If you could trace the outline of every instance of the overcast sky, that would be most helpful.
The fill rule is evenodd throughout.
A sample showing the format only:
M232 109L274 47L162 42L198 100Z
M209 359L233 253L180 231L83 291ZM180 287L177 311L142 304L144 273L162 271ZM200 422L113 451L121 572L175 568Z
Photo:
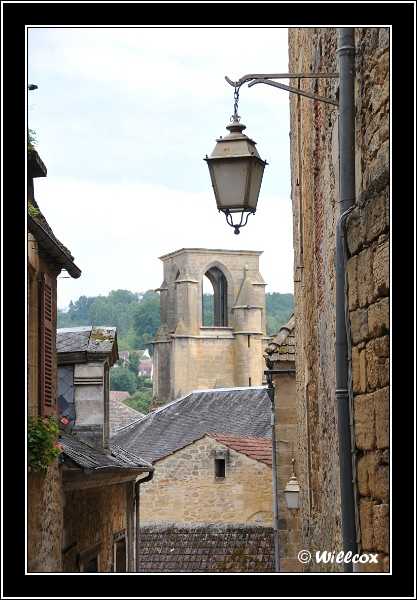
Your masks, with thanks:
M289 136L289 93L263 84L240 87L238 113L246 127L245 133L255 141L261 158L267 161L256 215L249 216L248 223L237 236L217 209L205 157L213 152L218 137L227 135L234 104L234 88L225 81L226 75L234 81L249 73L288 73L287 29L278 27L214 27L206 26L178 27L63 27L27 27L27 84L36 84L38 89L28 92L28 126L36 132L37 150L47 169L47 177L35 179L35 199L56 237L69 249L82 273L80 279L73 279L63 270L58 279L58 307L64 308L81 296L107 295L110 291L120 289L141 292L160 287L163 277L163 265L159 257L183 248L261 250L260 271L267 285L266 292L293 293L292 215L290 193Z

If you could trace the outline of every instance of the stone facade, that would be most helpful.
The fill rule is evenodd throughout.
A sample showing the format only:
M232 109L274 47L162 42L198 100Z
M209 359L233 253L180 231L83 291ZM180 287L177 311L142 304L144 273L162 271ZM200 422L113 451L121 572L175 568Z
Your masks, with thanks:
M60 423L63 452L62 467L62 494L63 507L62 520L63 572L133 572L135 568L135 544L136 528L135 505L136 498L135 481L138 476L154 470L151 465L110 445L109 370L118 358L117 333L114 327L85 326L57 330L58 375L58 402L61 417L67 420L64 424ZM128 458L125 463L119 461L124 457Z
M262 385L263 348L266 337L265 284L259 270L259 257L262 252L200 249L183 249L161 257L165 277L160 288L160 326L154 341L154 405L158 406L179 397L192 390ZM203 282L204 276L213 284L214 300L214 326L204 326L202 308Z
M301 564L297 557L302 548L301 543L301 519L299 510L292 512L287 507L284 490L293 473L297 476L300 469L298 447L298 422L296 393L295 318L293 314L288 322L283 326L278 334L273 338L265 349L265 358L268 369L274 371L272 378L274 389L275 419L275 437L277 481L278 526L280 561L280 572L301 572Z
M273 525L272 475L270 466L227 447L206 435L180 450L156 462L154 478L141 490L141 524L152 522L199 523L217 523L252 524L269 526ZM217 477L215 471L215 459L225 459L225 477Z
M390 45L388 28L355 28L354 32L356 53L355 106L355 205L347 220L347 301L349 316L348 346L351 350L350 399L355 441L354 477L357 487L355 518L359 551L378 553L377 571L389 571L389 233L389 61ZM335 270L336 224L340 215L339 198L339 114L336 106L290 93L292 199L294 220L295 312L297 324L297 405L299 428L300 483L302 491L302 546L311 551L342 548L335 362L336 309ZM335 28L290 28L289 33L289 73L338 72L339 31ZM300 88L334 100L338 95L338 78L299 79ZM305 570L323 570L324 566L311 561ZM326 565L332 571L343 570L343 565L334 564Z
M74 573L85 572L89 569L88 562L95 558L94 546L98 555L98 571L104 573L133 571L133 559L134 537L133 523L134 503L134 482L130 482L110 485L103 485L91 488L81 486L77 489L64 491L63 522L63 558L62 573ZM116 560L116 545L124 544L124 556L119 564Z
M56 344L55 337L57 322L57 278L64 267L72 277L78 277L82 273L75 265L69 252L55 237L39 208L35 198L34 179L38 177L45 177L47 173L46 167L33 147L29 147L27 166L28 237L27 250L27 334L28 338L27 355L27 414L35 417L39 414L56 418L57 376ZM27 572L57 572L61 570L61 476L57 461L49 465L45 478L32 471L28 460L27 503ZM48 324L48 343L46 348L43 334L46 312ZM47 398L42 390L47 380ZM48 373L46 378L45 373L46 368Z

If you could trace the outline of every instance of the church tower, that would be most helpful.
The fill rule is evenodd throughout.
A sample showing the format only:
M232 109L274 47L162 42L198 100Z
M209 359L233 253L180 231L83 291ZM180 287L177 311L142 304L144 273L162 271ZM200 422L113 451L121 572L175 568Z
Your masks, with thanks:
M163 282L160 289L160 326L152 343L154 348L154 407L165 404L193 390L232 387L262 386L264 365L263 352L266 340L266 316L265 283L259 271L259 258L261 251L194 249L180 249L159 258L163 263ZM210 324L206 324L203 308L203 293L213 293L213 311Z

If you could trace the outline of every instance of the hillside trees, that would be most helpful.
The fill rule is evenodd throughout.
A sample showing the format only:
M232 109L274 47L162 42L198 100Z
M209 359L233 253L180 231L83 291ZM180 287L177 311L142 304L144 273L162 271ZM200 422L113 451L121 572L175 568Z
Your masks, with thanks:
M147 348L152 355L152 347L149 343L156 335L160 321L160 301L159 294L153 290L137 293L120 289L111 291L107 296L99 296L91 297L81 296L76 302L71 302L67 310L58 309L58 328L73 327L86 325L97 326L112 326L117 328L118 346L119 350L137 350ZM294 296L290 293L283 294L269 291L266 295L266 327L268 335L275 335L288 320L294 309ZM204 325L211 326L213 315L213 295L204 293L203 299Z

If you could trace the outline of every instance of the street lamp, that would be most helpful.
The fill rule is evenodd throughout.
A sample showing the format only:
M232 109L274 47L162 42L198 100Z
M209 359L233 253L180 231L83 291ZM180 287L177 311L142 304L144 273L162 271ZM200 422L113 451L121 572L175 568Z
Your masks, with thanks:
M353 399L348 344L348 326L346 320L346 241L343 229L345 220L355 205L355 64L355 28L339 28L339 72L292 73L278 74L247 74L234 83L226 75L225 80L235 89L235 111L237 115L237 100L240 86L247 82L249 87L259 83L265 84L338 107L339 133L339 194L340 214L336 226L336 237L335 270L336 292L335 305L336 311L335 334L336 356L336 397L338 420L339 462L343 548L345 552L357 553L357 536L356 527L358 518L354 474L354 452L352 446L352 411ZM339 101L273 81L280 78L284 79L325 78L339 78ZM244 226L248 219L243 223L244 210L254 213L257 207L243 203L238 210L243 211L241 223L235 226L235 233L239 233L239 227ZM222 169L231 166L224 160L216 164L222 174ZM223 210L229 223L228 211L216 197L219 210ZM240 189L236 182L229 181L228 189ZM343 564L345 571L353 571L351 562ZM268 384L269 391L272 402L273 386ZM217 174L213 183L216 195L216 185ZM211 157L206 159L210 166ZM277 556L276 565L280 564ZM278 547L276 540L276 552Z
M299 509L299 499L300 487L297 479L294 472L294 465L296 459L292 458L292 475L284 490L287 507L292 513L295 517L295 511Z
M240 122L240 118L237 112L239 88L235 86L235 96L234 113L231 118L232 124L225 127L230 133L223 138L217 138L217 143L210 157L206 156L205 160L208 164L209 170L218 210L224 213L228 224L234 228L234 234L240 234L240 228L246 225L249 215L255 213L263 175L264 169L268 163L262 160L255 146L255 142L246 135L242 133L246 126ZM240 221L232 221L235 214L239 220L240 214Z
M241 132L247 127L241 123L238 108L239 90L241 85L249 81L248 88L258 83L263 83L332 104L338 105L338 101L325 98L321 96L273 81L277 78L338 77L338 73L287 74L259 74L245 75L234 83L226 75L225 80L234 87L234 113L231 118L232 124L225 128L231 132L223 138L217 138L217 143L210 157L206 156L205 160L208 164L209 170L218 210L224 213L228 224L234 228L234 234L240 234L240 228L246 225L250 214L255 214L264 170L268 163L261 158L255 146L257 143ZM232 222L235 214L240 218L239 222Z

